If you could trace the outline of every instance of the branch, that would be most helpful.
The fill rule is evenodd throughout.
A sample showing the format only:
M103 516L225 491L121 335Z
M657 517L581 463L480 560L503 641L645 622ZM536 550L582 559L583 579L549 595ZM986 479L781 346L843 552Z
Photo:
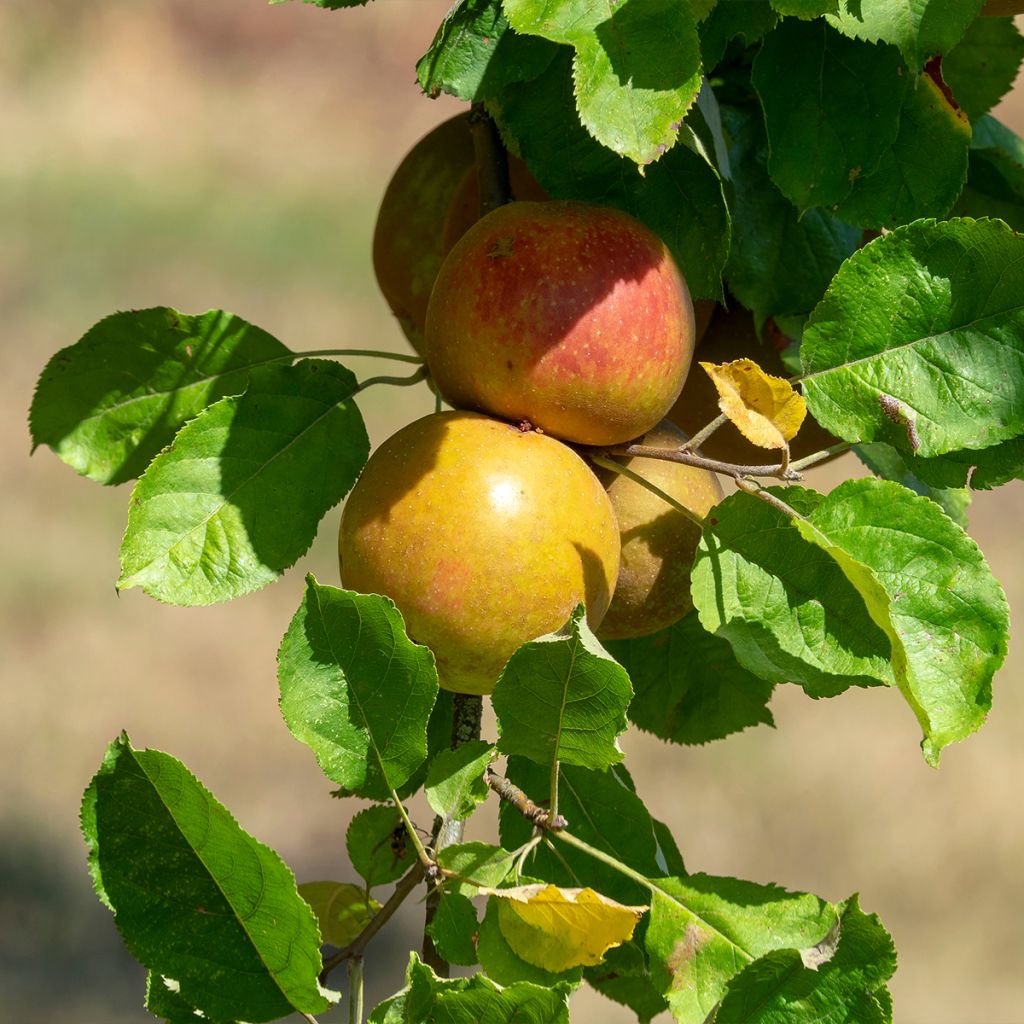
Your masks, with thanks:
M722 462L696 455L684 449L671 449L635 444L628 444L605 450L611 454L635 457L661 459L708 470L737 479L746 476L774 477L792 482L802 479L801 475L791 466L787 468L781 463L762 465L741 465Z
M550 811L535 803L520 789L508 780L496 774L492 769L488 768L484 777L487 784L501 799L511 804L529 821L537 828L557 833L566 828L569 822L561 815Z
M472 103L469 121L474 147L479 188L480 217L509 202L511 198L507 152L501 140L496 125L481 103Z

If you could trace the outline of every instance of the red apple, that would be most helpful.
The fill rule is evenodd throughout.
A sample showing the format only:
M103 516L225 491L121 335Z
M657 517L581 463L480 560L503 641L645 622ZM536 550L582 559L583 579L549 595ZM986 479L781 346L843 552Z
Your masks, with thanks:
M619 210L575 202L552 201L547 203L519 202L499 208L476 223L451 250L438 275L427 310L426 353L431 372L442 395L455 407L479 409L514 421L524 420L559 438L589 445L610 445L641 436L663 417L678 396L688 372L694 344L694 315L688 289L665 245L641 223Z

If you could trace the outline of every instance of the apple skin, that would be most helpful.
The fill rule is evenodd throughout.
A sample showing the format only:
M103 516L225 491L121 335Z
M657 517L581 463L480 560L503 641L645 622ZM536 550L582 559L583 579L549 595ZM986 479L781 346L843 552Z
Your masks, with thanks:
M452 411L427 416L403 428L374 452L344 507L338 539L343 586L390 597L404 616L410 637L434 650L441 686L456 692L483 694L491 692L508 658L522 643L562 627L582 601L592 628L599 624L607 609L619 569L619 533L611 503L597 477L574 451L552 438L469 412Z
M792 375L784 365L779 350L759 340L751 312L737 305L728 310L721 308L714 315L697 353L696 360L720 364L742 358L754 359L768 374L785 377ZM691 437L720 414L717 391L708 376L700 367L695 367L667 418ZM701 446L701 454L715 460L742 465L763 465L778 461L778 453L754 445L730 422L717 429ZM808 412L800 431L790 443L791 457L794 461L837 443L837 439L818 424ZM788 344L788 340L779 334L780 339Z
M638 483L602 467L596 471L608 493L619 524L621 540L620 570L613 599L596 635L603 640L626 639L652 634L674 623L691 610L690 577L701 530L683 514ZM725 497L717 476L710 471L649 458L617 458L619 462L646 479L702 518ZM661 448L679 448L688 437L665 419L638 443Z
M694 315L688 289L665 245L641 223L617 210L572 201L516 202L489 213L465 233L442 264L427 310L426 358L439 392L455 407L476 409L517 422L524 420L558 438L589 445L610 445L642 436L664 416L680 392L690 366L694 343Z

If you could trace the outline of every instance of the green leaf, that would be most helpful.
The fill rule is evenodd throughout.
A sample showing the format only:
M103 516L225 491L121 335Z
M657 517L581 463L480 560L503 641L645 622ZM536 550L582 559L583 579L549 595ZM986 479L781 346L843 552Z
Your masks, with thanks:
M500 847L478 842L471 842L444 847L437 855L440 865L456 877L447 877L444 884L446 891L470 897L475 896L479 888L496 887L501 884L512 869L515 859L513 854Z
M954 210L957 215L973 217L996 217L1005 221L1015 230L1024 232L1024 140L994 118L984 115L973 126L967 182Z
M777 14L765 0L726 0L717 4L699 29L701 49L705 71L709 74L721 61L728 45L733 39L741 37L747 46L753 45L774 28L778 20Z
M461 745L454 749L442 750L431 761L426 780L425 789L427 801L435 813L450 820L465 820L477 806L487 798L489 790L484 778L484 772L495 755L494 747L485 741L475 740Z
M839 942L833 956L826 962L812 966L804 962L796 950L778 950L752 963L732 981L715 1018L716 1024L814 1024L825 1021L831 1024L891 1024L891 1007L883 983L895 972L896 954L891 938L874 915L865 915L860 910L855 896L843 906Z
M475 942L479 926L476 911L470 899L464 895L442 891L434 916L426 930L430 936L440 957L449 963L465 966L474 966L478 961Z
M498 749L504 754L520 754L549 767L556 761L600 770L623 759L617 738L627 727L626 710L633 693L626 671L607 654L586 623L583 607L579 605L564 628L523 645L511 656L491 696L500 731Z
M628 709L629 719L640 728L662 739L681 744L703 744L759 724L774 725L768 706L774 684L749 672L738 663L728 642L706 631L692 612L673 625L653 635L628 640L610 641L607 649L627 670L636 694Z
M498 900L491 896L487 902L484 918L480 924L477 952L481 966L487 975L498 984L505 986L526 982L545 987L552 987L560 983L575 988L581 983L583 971L580 966L560 972L548 971L521 958L509 944L500 926Z
M836 14L839 9L839 0L771 0L771 5L778 14L784 16L791 16L803 19L813 19L828 14Z
M767 36L752 65L752 80L764 108L769 147L768 168L775 185L801 210L815 206L832 206L848 196L856 179L874 171L898 136L902 101L910 81L898 52L893 47L873 46L842 37L823 21L807 22L785 20Z
M312 908L318 921L323 941L339 947L345 947L356 938L380 909L380 904L368 896L362 888L351 883L331 881L316 881L301 884L298 888L299 894Z
M849 223L873 229L890 228L922 217L943 216L954 206L966 179L971 129L965 114L953 106L941 87L928 75L920 75L905 93L898 136L873 173L856 177L849 195L837 206L836 215Z
M1005 597L976 544L931 501L887 480L848 480L826 497L807 519L794 523L802 535L834 556L864 597L873 620L883 628L891 640L894 680L915 714L924 733L923 750L927 762L936 767L942 748L967 736L981 725L991 704L991 678L1007 656L1008 612Z
M54 354L41 374L32 403L29 422L34 446L48 444L63 461L84 476L104 484L117 484L138 476L161 449L170 444L179 428L217 398L245 391L251 368L290 358L290 351L274 337L230 313L214 310L193 317L165 307L116 313L98 322L75 344Z
M1024 39L1011 18L982 17L975 20L970 26L960 43L942 59L942 75L960 106L973 122L988 112L1011 88L1024 55Z
M112 743L83 800L82 824L98 892L115 914L115 923L131 954L152 972L177 981L181 1000L215 1020L268 1021L298 1011L313 1014L327 1010L330 1004L318 986L320 938L314 914L298 893L293 875L277 854L248 835L181 762L160 751L133 749L124 733Z
M325 775L355 795L383 800L406 782L426 758L426 724L439 689L431 651L408 640L400 613L387 597L360 594L320 585L309 575L305 596L283 639L278 656L281 711L293 735L312 749Z
M1016 438L978 451L966 450L926 459L903 452L897 453L910 473L932 489L957 489L969 487L973 490L984 490L999 486L1012 480L1024 478L1024 438ZM899 480L909 486L904 480Z
M653 879L650 920L645 940L654 984L665 994L676 1024L703 1024L727 990L730 980L751 962L776 949L810 950L831 932L838 920L836 908L812 895L789 893L779 887L699 874L680 878Z
M133 490L121 555L120 590L141 586L148 595L175 605L204 605L237 597L272 582L309 548L321 518L347 494L367 459L369 445L362 419L351 398L357 386L353 374L334 362L306 359L294 366L267 366L251 371L249 388L243 395L221 398L180 430L171 447L155 458Z
M585 968L584 977L589 985L606 997L627 1007L635 1013L640 1024L645 1024L668 1008L667 1002L654 986L648 970L642 944L638 939L642 928L646 933L646 920L637 925L637 932L632 940L608 951L603 963L594 967Z
M209 1021L207 1017L198 1018L195 1008L186 1002L180 995L178 983L172 979L165 979L150 970L147 974L145 1007L149 1013L164 1020L168 1024L195 1024L200 1020ZM225 1021L214 1021L209 1024L230 1024Z
M694 298L721 298L721 272L729 251L729 215L719 175L705 156L682 144L674 147L641 175L638 169L596 142L582 126L574 104L569 51L562 52L533 84L511 86L489 105L507 141L523 158L538 181L553 198L570 198L617 207L642 221L667 244L684 275Z
M559 811L568 821L572 834L644 875L659 875L672 863L678 863L678 851L671 850L659 857L662 848L652 818L633 788L632 780L623 766L619 765L604 772L562 765L559 778ZM587 886L624 904L647 903L647 890L619 872L573 847L560 844L558 857L543 844L535 848L526 862L531 875L560 886ZM546 770L523 758L511 757L508 762L506 777L538 803L545 804L549 792L549 776ZM500 809L499 830L503 847L515 849L530 838L531 826L515 808L503 803Z
M818 303L842 262L860 245L861 230L841 223L823 209L810 209L802 215L772 182L767 171L768 143L760 107L754 102L741 107L723 106L720 111L728 141L729 164L734 192L732 246L725 274L731 293L746 307L752 310L757 324L772 316L807 313Z
M933 487L917 477L903 455L889 445L880 442L875 444L857 446L854 450L863 463L878 477L900 483L915 493L935 501L952 520L963 529L967 528L967 510L971 501L971 492L963 487L949 488Z
M574 47L573 74L577 109L583 126L603 145L642 166L655 161L677 142L679 125L696 98L701 86L702 69L696 26L689 4L668 0L566 0L553 4L548 0L502 0L511 25L520 33L535 35Z
M960 219L944 222L925 221L909 225L876 240L847 260L807 322L801 346L802 388L813 416L829 431L849 441L885 441L901 450L927 457L961 449L981 449L1024 433L1024 239L999 222Z
M532 80L544 70L557 52L557 47L543 39L521 35L512 30L498 0L461 0L445 16L429 49L417 63L417 77L422 90L432 97L443 91L467 101L480 100L494 95L512 83Z
M397 880L415 863L415 854L405 832L405 827L397 810L392 804L369 807L353 816L346 831L346 849L353 868L365 880L367 889Z
M847 36L872 42L883 42L897 46L913 69L921 69L930 57L948 53L956 46L979 11L983 0L874 0L848 1L840 5L838 14L828 17L828 21Z
M760 677L773 682L795 682L814 697L834 696L852 685L869 686L892 681L890 641L871 618L860 595L830 556L803 538L785 514L750 494L736 493L718 505L705 529L692 574L692 594L703 628L729 642L739 663ZM823 499L814 492L794 487L784 491L784 500L805 516Z

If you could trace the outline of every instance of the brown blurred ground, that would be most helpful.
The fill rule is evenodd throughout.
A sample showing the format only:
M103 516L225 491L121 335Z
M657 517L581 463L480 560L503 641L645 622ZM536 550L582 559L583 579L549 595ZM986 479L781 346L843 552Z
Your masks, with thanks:
M76 822L79 796L117 730L181 757L257 836L276 847L304 879L339 875L347 808L333 802L310 754L290 738L276 711L275 648L300 597L303 571L334 581L334 514L308 557L279 584L227 606L192 610L164 607L133 591L118 599L112 590L128 491L103 489L78 478L45 450L29 461L25 415L34 381L46 358L110 310L167 303L190 312L221 305L262 325L294 348L404 346L371 280L369 248L376 201L391 169L410 144L456 105L419 96L412 69L449 0L380 0L366 9L330 13L296 3L272 8L246 0L166 0L158 5L129 0L5 0L0 7L0 310L3 334L0 475L3 492L0 759L0 1020L142 1021L141 979L89 889ZM902 964L892 989L902 1024L1017 1024L1024 1021L1023 755L1020 643L998 679L991 723L931 772L919 757L914 718L894 692L855 692L818 704L785 687L773 703L779 729L754 731L702 750L672 749L637 733L625 737L627 761L652 809L672 825L691 868L809 889L836 900L857 889L894 933ZM978 497L971 527L1017 610L1024 607L1024 486ZM364 407L375 441L430 406L423 390L368 394ZM407 936L373 946L370 997L380 998L399 984ZM621 1010L588 993L576 997L575 1019L591 1024L629 1019ZM824 490L857 467L851 459L813 481ZM1001 115L1021 131L1024 119L1015 101ZM421 910L413 906L404 918L412 934Z

